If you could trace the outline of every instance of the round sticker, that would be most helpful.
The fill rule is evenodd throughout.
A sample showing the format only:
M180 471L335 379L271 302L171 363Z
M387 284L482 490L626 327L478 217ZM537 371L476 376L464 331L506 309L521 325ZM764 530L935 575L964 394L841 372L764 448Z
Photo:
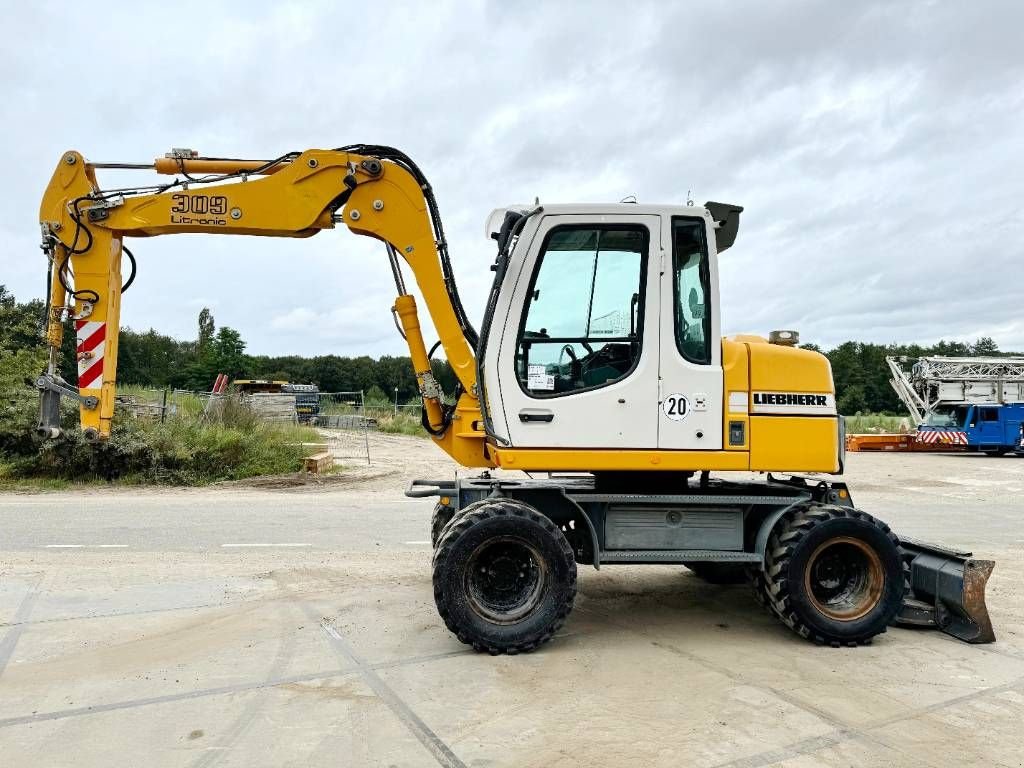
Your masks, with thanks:
M690 411L690 407L687 397L682 394L672 394L665 397L662 406L662 410L669 419L676 421L682 421L687 417Z

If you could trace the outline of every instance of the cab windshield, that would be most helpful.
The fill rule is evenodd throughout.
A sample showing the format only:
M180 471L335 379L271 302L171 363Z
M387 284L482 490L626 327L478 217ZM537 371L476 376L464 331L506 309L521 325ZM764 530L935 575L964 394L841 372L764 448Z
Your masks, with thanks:
M967 407L959 406L961 407L949 407L937 410L927 415L924 422L925 426L949 428L959 427L963 424L966 417Z

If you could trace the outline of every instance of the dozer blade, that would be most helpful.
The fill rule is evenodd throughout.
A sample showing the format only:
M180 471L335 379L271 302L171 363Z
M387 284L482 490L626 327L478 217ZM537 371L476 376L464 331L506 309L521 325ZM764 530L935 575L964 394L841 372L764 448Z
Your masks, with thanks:
M909 590L902 607L893 623L900 626L933 627L967 643L992 643L995 639L985 600L986 584L995 566L994 560L973 560L970 552L960 552L913 540L900 538L905 562L909 565Z

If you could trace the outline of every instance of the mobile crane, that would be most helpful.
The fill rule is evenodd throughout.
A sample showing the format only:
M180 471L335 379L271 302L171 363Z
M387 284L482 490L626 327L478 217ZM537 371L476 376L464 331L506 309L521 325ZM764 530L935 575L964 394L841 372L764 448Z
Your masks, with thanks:
M574 606L578 565L679 563L710 581L749 579L760 602L800 636L835 647L869 642L892 622L936 627L970 643L994 640L983 594L993 562L897 537L886 524L855 508L844 483L791 476L795 472L840 474L844 463L844 435L827 358L795 346L795 333L719 338L718 255L734 243L742 207L708 201L704 206L608 205L515 206L493 212L486 232L498 242L493 284L479 333L471 324L459 298L437 205L427 178L405 154L387 146L361 145L289 153L267 161L206 157L181 149L148 163L89 162L76 150L63 153L41 202L40 221L49 268L48 323L49 365L36 382L41 394L39 434L60 438L60 397L75 399L86 438L104 440L110 433L114 413L121 295L138 267L125 239L182 233L306 237L339 226L383 242L398 294L391 312L408 345L423 402L422 424L435 443L463 466L485 470L477 476L412 483L410 497L438 497L432 523L434 596L441 618L460 640L491 654L530 651L552 637ZM458 383L453 393L444 393L433 376L415 300L405 286L402 261L411 269ZM175 178L153 186L102 189L95 172L107 168L149 170ZM55 367L66 322L77 329L77 385L63 380ZM766 472L763 480L711 479L710 472ZM491 469L547 474L528 480ZM122 256L130 258L131 277L122 278Z
M968 451L981 452L998 457L1021 449L1024 420L1024 357L935 357L917 358L887 357L886 361L892 375L890 384L915 421L918 441L935 445L964 446Z

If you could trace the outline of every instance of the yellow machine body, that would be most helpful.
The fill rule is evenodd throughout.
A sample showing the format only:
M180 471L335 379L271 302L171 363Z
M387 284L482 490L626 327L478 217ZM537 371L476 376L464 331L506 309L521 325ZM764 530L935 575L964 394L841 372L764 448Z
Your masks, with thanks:
M498 465L506 468L534 471L726 471L839 472L841 451L839 417L770 415L755 413L756 407L752 401L754 392L774 392L801 393L812 396L835 395L830 365L826 357L815 352L772 344L757 335L723 339L722 344L725 389L729 393L742 393L746 406L743 410L728 408L723 415L723 428L727 435L731 421L742 423L747 440L741 446L726 446L721 450L625 450L612 448L597 450L536 450L498 446L493 452Z

